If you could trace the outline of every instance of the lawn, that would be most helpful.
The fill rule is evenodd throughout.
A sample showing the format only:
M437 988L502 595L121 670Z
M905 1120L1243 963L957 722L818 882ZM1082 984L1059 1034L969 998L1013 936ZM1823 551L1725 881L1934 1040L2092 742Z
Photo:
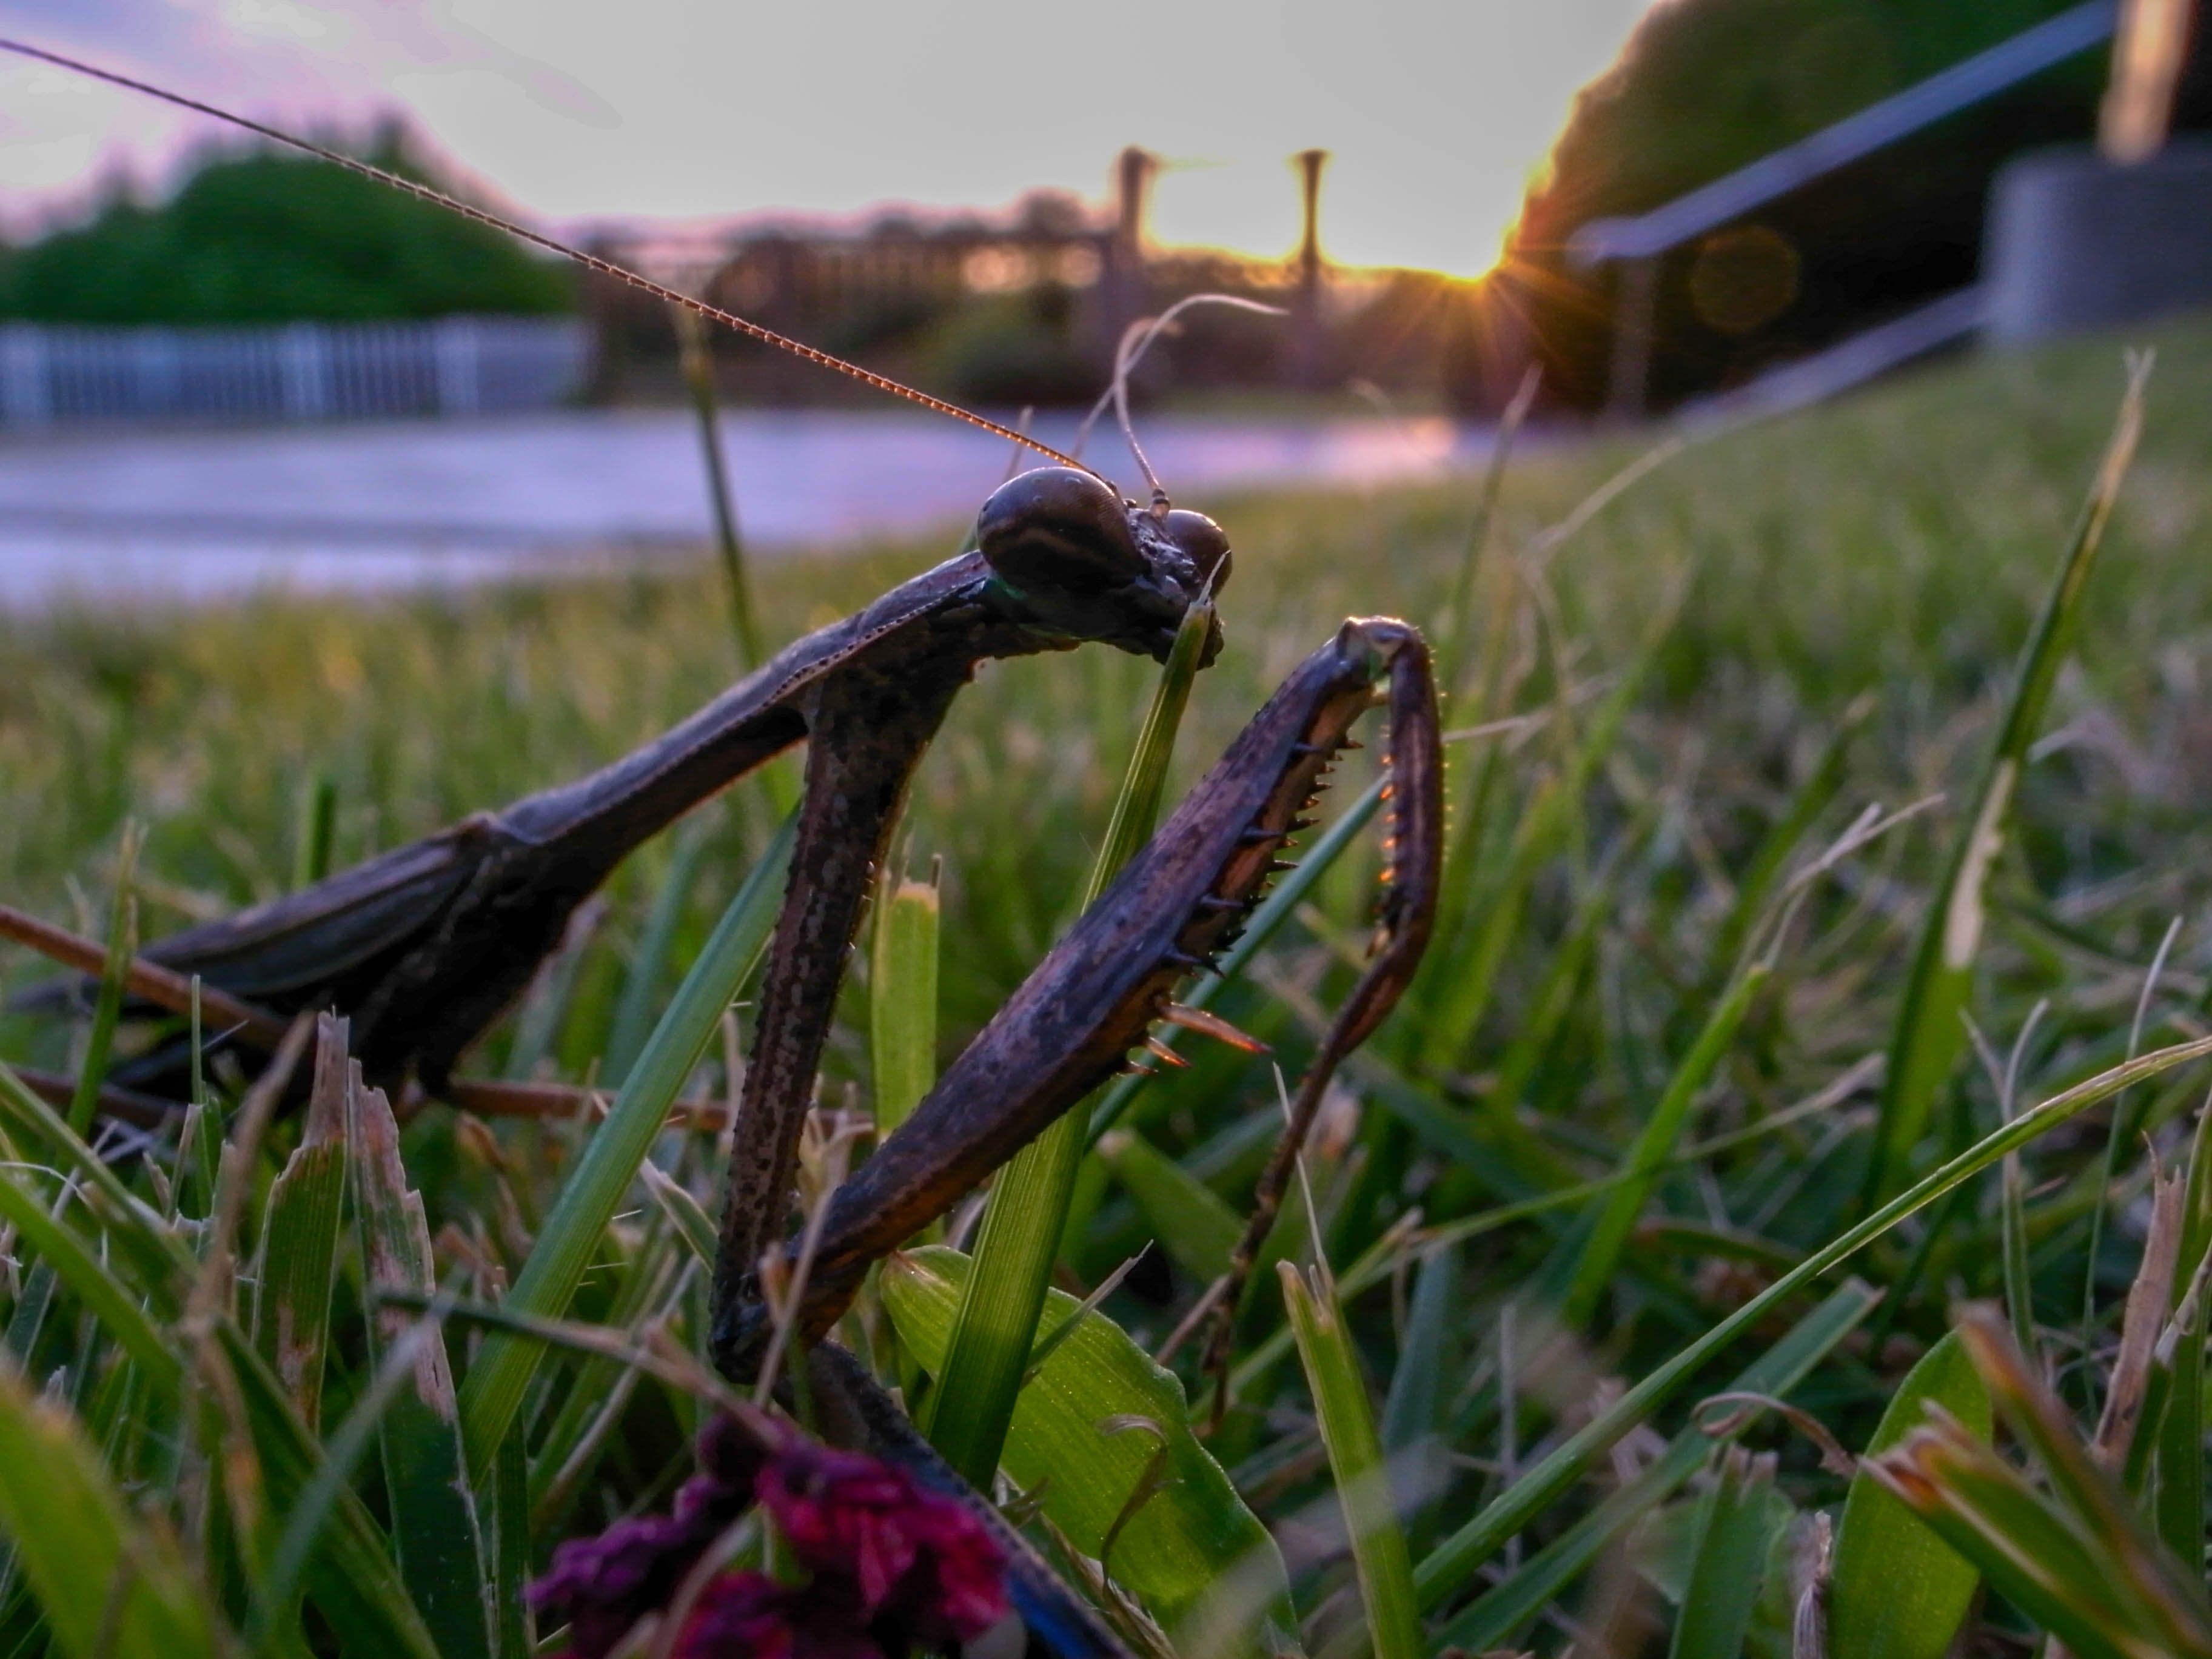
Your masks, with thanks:
M2185 1648L2206 1631L2202 1342L2186 1292L2212 1241L2212 1169L2191 1155L2201 1071L2165 1073L2078 1116L2069 1108L2000 1163L1990 1139L2011 1117L2147 1052L2205 1035L2212 944L2212 325L2161 330L2140 445L2035 724L2008 813L1984 814L1994 854L1955 1012L1914 970L1988 778L2019 667L2115 420L2125 378L2118 343L1942 364L1834 405L1653 453L1660 434L1528 440L1504 478L1486 536L1475 482L1195 503L1230 529L1237 572L1221 601L1230 644L1198 684L1174 765L1194 781L1279 680L1347 615L1393 614L1429 634L1446 688L1452 817L1443 926L1419 981L1331 1094L1296 1206L1273 1252L1326 1259L1313 1309L1262 1283L1242 1311L1232 1409L1206 1443L1233 1487L1194 1474L1136 1510L1124 1589L1190 1648L1193 1583L1219 1565L1178 1525L1257 1516L1273 1528L1310 1649L1790 1653L1820 1526L1840 1523L1827 1595L1838 1653L1941 1654L1975 1575L1772 1413L1710 1448L1689 1407L1747 1372L1856 1452L1901 1391L2023 1439L2045 1376L2087 1433L2109 1392L2123 1300L2145 1254L2179 1263L2148 1295L2175 1339L2114 1474L2005 1487L1984 1506L2088 1539L2053 1572L2056 1602L1944 1521L1995 1592L1973 1604L1989 1651L2038 1623L2135 1626ZM275 599L224 611L15 619L0 646L0 899L98 936L126 821L143 826L133 891L146 939L580 773L644 740L727 683L737 665L717 578L705 564L368 603ZM1072 920L1157 672L1100 647L999 664L956 707L923 764L897 859L920 877L942 860L939 1055L949 1059ZM143 1528L163 1564L145 1580L200 1619L326 1647L344 1626L325 1580L305 1624L262 1605L252 1526L282 1535L289 1489L266 1468L252 1526L240 1480L211 1496L222 1389L160 1380L15 1209L5 1417L64 1440L20 1392L44 1386L135 1498L110 1559ZM1145 1251L1103 1308L1146 1346L1156 1344L1218 1265L1264 1157L1276 1089L1266 1063L1215 1044L1133 1092L1115 1134L1085 1161L1059 1278L1079 1296ZM468 1068L542 1079L617 1080L758 854L797 771L742 783L617 876L586 935ZM527 1515L527 1538L484 1551L486 1583L540 1571L555 1540L665 1500L699 1408L679 1386L565 1353L521 1407L489 1514ZM565 1125L463 1121L442 1108L407 1126L407 1178L422 1190L436 1281L494 1300L516 1273L573 1162ZM1378 858L1363 845L1332 867L1216 1006L1289 1063L1358 970ZM576 1316L696 1339L703 1305L680 1210L638 1195L605 1239ZM957 533L757 573L765 628L778 641L841 616L953 549ZM927 1306L965 1261L926 1253L864 1301L863 1330L919 1400L930 1352ZM326 1431L365 1394L375 1359L347 1233L337 1244L320 1418ZM131 1225L197 1259L203 1148L122 1173L152 1207ZM873 1074L866 943L825 1063L823 1098L866 1109ZM37 1552L20 1549L0 1603L0 1639L35 1650L52 1590ZM304 1133L281 1120L244 1179L243 1261L272 1224L270 1178ZM28 1014L0 1017L0 1054L54 1071L84 1033ZM1844 1267L1832 1247L1946 1159L1976 1148L1972 1178L1932 1184ZM1882 1081L1902 1029L1942 1060L1914 1119ZM356 1475L368 1527L404 1529L389 1449ZM195 1316L136 1258L113 1270L157 1329ZM712 1210L711 1143L665 1136L654 1157ZM1970 1325L1948 1341L1960 1303L1988 1300L2031 1355L2025 1371ZM1397 1501L1359 1496L1357 1421L1393 1459ZM60 1207L122 1262L131 1229L98 1205ZM2152 1225L2154 1164L2189 1174L2178 1222ZM1096 1555L1079 1516L1048 1492L1039 1526ZM0 1531L40 1525L35 1497L0 1482ZM1041 1405L1018 1417L1004 1469L1023 1486ZM396 1583L442 1633L436 1597L403 1557ZM241 1330L267 1323L252 1268L232 1296ZM1927 1591L1894 1629L1884 1588L1900 1574ZM1 1112L20 1161L66 1163ZM41 975L27 952L0 954L0 986ZM492 1620L491 1645L520 1640L518 1613ZM724 1086L720 1044L690 1083ZM6 1177L52 1207L45 1174Z

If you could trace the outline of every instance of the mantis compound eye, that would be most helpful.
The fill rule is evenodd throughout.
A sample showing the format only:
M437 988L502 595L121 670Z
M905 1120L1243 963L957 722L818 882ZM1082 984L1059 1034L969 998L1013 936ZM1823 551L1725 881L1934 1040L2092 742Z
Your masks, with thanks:
M1215 593L1227 583L1232 567L1231 548L1225 531L1212 519L1194 511L1178 509L1167 514L1164 526L1166 534L1195 563L1201 582L1208 582Z
M978 546L998 575L1019 592L1044 588L1095 593L1125 586L1146 574L1146 562L1133 535L1124 505L1110 487L1091 475L1069 468L1047 467L1024 472L1000 486L986 501L977 519Z

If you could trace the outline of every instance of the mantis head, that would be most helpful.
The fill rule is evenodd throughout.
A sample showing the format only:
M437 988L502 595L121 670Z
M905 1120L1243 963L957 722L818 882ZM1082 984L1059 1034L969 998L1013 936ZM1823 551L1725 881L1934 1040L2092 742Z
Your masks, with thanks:
M1046 634L1105 642L1164 661L1185 611L1194 599L1225 581L1231 563L1228 538L1218 525L1203 514L1181 509L1158 514L1127 501L1096 476L1070 467L1042 467L1015 476L991 495L978 515L978 545L994 572L992 596L1012 617ZM1216 623L1201 660L1209 664L1219 650L1220 633Z

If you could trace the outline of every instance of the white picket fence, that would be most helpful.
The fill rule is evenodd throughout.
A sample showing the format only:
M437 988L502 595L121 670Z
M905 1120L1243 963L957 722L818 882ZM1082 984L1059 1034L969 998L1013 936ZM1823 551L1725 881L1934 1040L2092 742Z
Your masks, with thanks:
M589 363L590 339L583 323L560 318L453 317L428 321L362 324L305 323L253 329L104 329L16 323L0 325L0 425L19 427L78 421L286 421L472 415L547 408L572 398L583 384Z

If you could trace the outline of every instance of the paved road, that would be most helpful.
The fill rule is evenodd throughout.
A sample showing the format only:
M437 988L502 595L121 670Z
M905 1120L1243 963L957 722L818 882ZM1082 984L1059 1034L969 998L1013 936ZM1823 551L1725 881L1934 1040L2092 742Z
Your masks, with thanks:
M426 422L245 430L14 434L0 436L0 608L220 599L266 585L358 589L409 586L696 550L709 532L695 428L681 411L591 410L476 422ZM945 527L948 544L1007 467L1003 442L934 417L837 411L730 411L724 441L747 546L766 554L838 548L880 532ZM1439 471L1479 457L1486 438L1442 422L1372 419L1315 422L1156 420L1142 428L1150 457L1180 501L1194 506L1231 484L1376 483ZM1091 456L1132 495L1136 471L1121 445L1097 442ZM1038 435L1065 445L1072 424L1042 423Z

